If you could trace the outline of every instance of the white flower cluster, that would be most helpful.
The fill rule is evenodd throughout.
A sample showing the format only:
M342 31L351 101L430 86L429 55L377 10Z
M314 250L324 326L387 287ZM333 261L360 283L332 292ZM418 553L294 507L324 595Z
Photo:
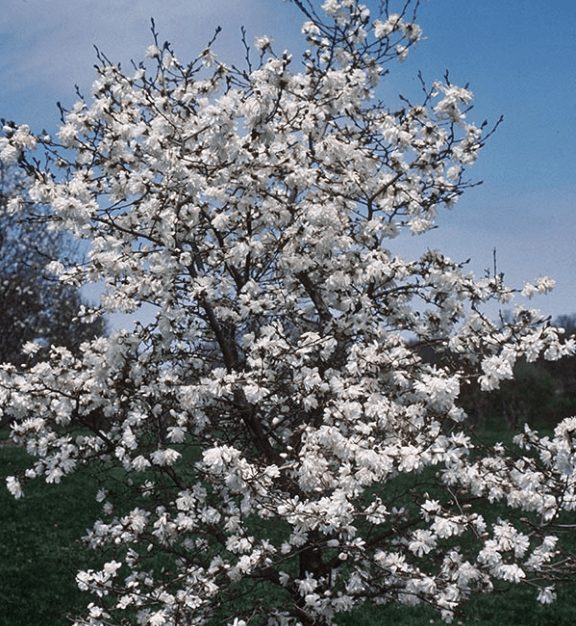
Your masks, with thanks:
M0 163L7 165L12 165L17 163L18 159L25 150L33 150L36 145L36 139L31 133L29 126L25 125L15 126L7 124L2 129L3 134L0 138Z

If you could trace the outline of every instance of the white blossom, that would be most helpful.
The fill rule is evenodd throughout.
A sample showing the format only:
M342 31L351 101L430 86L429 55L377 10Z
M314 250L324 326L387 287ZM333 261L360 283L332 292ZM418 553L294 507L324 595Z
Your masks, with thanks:
M549 604L553 603L556 599L556 594L555 590L553 586L548 586L539 590L537 598L541 604Z
M272 39L270 37L266 36L260 36L262 37L257 37L255 40L255 44L256 48L262 52L263 52L270 48L272 43Z
M12 476L8 476L6 479L6 485L10 493L16 498L20 498L23 496L23 492L20 481L16 477Z

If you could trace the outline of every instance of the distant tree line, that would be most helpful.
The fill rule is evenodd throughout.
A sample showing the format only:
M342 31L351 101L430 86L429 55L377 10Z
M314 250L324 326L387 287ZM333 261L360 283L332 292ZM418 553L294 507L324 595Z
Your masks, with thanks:
M541 358L533 362L522 359L517 362L514 368L514 379L502 381L498 390L487 392L481 390L476 380L472 377L461 389L460 400L468 415L481 427L489 424L499 423L515 430L522 427L525 422L534 427L552 427L565 417L576 415L576 355L556 361L549 361ZM576 314L566 314L558 317L552 321L552 325L565 329L566 336L576 336ZM432 351L427 351L426 358L433 361L437 358Z

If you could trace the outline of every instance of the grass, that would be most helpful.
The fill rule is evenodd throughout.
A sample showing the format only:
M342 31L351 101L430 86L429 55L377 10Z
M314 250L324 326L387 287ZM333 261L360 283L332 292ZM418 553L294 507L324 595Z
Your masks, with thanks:
M33 484L27 487L26 497L15 501L4 487L0 486L0 626L63 626L70 623L66 615L79 614L86 604L86 597L76 589L75 574L78 569L95 565L94 556L83 547L78 540L99 514L99 506L94 499L94 485L87 474L78 473L59 485ZM27 459L22 450L3 446L0 450L0 480L27 466Z
M515 587L501 595L491 594L476 597L463 607L462 613L453 623L468 626L573 626L576 622L576 603L572 600L576 586L572 584L572 593L567 590L554 605L546 607L538 604L532 591L521 587ZM340 626L380 626L391 624L399 626L445 626L435 610L425 607L407 607L393 606L387 607L365 606L339 619Z
M74 578L78 569L98 566L99 557L86 550L78 540L100 514L100 507L94 498L97 487L93 478L86 471L79 471L59 485L50 486L42 483L27 485L26 497L16 501L0 484L0 626L64 626L70 623L70 616L81 614L91 597L77 590ZM537 605L534 592L524 587L514 587L507 593L478 596L468 603L458 620L461 624L483 626L498 624L502 626L571 626L576 623L576 582L568 584L557 602L549 608ZM436 612L425 607L365 606L339 618L339 626L381 626L385 624L396 624L400 626L428 626L442 623ZM0 449L0 481L27 466L27 458L23 450L3 445ZM506 433L489 432L486 439L493 441L509 438Z

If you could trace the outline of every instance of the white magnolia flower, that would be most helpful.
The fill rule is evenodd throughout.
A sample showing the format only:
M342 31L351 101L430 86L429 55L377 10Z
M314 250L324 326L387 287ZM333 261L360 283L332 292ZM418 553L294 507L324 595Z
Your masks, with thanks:
M272 43L272 39L270 37L266 36L260 36L262 37L257 37L255 40L255 44L256 48L262 52L266 51L270 48Z

